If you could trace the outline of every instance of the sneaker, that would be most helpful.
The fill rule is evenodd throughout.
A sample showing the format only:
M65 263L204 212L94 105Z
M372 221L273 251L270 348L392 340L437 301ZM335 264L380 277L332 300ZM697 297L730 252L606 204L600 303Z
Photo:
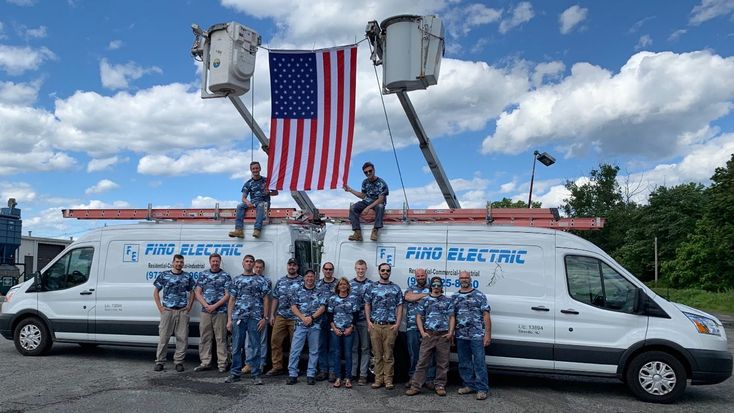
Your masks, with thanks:
M374 382L371 386L372 389L378 389L383 386L383 383L379 382Z
M228 235L229 237L244 238L244 233L243 229L236 229L228 233Z
M230 375L225 379L224 383L232 383L241 381L241 377L237 376Z
M284 374L286 372L282 369L276 369L274 368L265 373L266 376L276 376Z
M328 380L330 383L334 383L337 379L336 374L334 373L329 373Z
M323 381L327 379L328 377L328 373L324 372L319 372L315 377L317 381Z
M476 400L485 400L487 397L487 393L485 392L478 392L476 395Z
M366 376L360 376L358 380L358 385L362 386L366 385L368 381Z
M178 372L183 372L185 369L183 365L184 364L176 364L175 369Z
M310 385L315 385L316 383L316 381L314 377L307 377L307 384Z
M459 389L458 390L458 394L462 395L469 394L474 392L474 390L469 387L463 387Z
M286 385L293 385L297 383L297 377L288 377L286 381Z
M385 386L386 390L393 390L395 387L393 383L388 382L388 383L385 384Z
M435 386L435 393L439 396L446 396L447 394L444 387L437 386L436 388Z
M159 372L163 371L164 369L164 365L160 363L156 363L154 367L154 371Z
M259 229L255 229L253 232L252 236L255 238L259 238L261 234L261 230Z
M241 373L244 374L250 374L252 370L250 365L248 364L247 364L242 368Z
M207 371L212 369L210 366L206 365L199 365L193 369L194 372L198 372Z
M410 389L406 390L405 395L409 396L413 396L419 394L420 394L421 391L418 389L411 387Z
M252 381L254 385L263 385L263 381L259 376L254 378L253 377Z
M371 236L370 237L371 241L377 241L378 239L378 230L377 228L373 228L371 232Z

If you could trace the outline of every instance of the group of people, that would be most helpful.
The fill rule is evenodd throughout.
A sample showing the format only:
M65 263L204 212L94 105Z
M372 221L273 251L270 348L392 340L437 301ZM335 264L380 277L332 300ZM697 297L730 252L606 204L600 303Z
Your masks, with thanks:
M472 288L470 273L460 272L460 290L450 297L443 294L443 279L434 276L428 283L425 269L415 269L415 282L405 292L390 280L392 267L385 262L378 266L379 280L367 279L367 263L360 259L355 262L353 279L335 277L335 265L329 261L322 265L322 279L311 269L299 276L297 260L290 258L287 263L287 273L273 285L264 274L265 262L250 255L243 256L241 275L232 276L221 268L221 256L213 253L209 258L210 267L196 280L183 269L184 257L174 255L171 270L162 272L154 282L154 300L161 314L155 372L164 370L168 342L172 334L176 336L175 370L182 372L188 336L189 313L196 299L201 305L199 356L201 362L194 371L212 370L212 343L216 344L218 370L223 373L229 371L226 383L241 381L242 374L250 374L254 385L263 384L262 377L289 374L285 384L292 385L298 382L300 353L308 342L307 384L328 379L336 387L352 388L354 378L358 385L366 385L370 358L374 363L374 388L394 389L394 347L405 308L411 379L406 385L406 395L417 395L424 386L432 389L440 396L445 396L451 342L455 342L459 359L459 372L463 382L458 394L475 393L478 400L486 399L489 388L484 351L491 341L490 307L484 294ZM272 368L265 373L268 328L272 328L270 344ZM287 339L291 341L287 369L283 350ZM228 331L232 335L230 351L227 341Z
M378 232L383 226L383 218L389 190L386 182L375 174L375 166L370 162L365 162L361 168L366 177L362 182L361 191L357 191L347 185L342 186L344 190L360 198L359 202L353 204L350 208L349 219L354 233L348 237L350 241L362 241L360 218L363 213L373 210L375 215L373 228L370 237L372 241L378 241ZM260 237L270 203L270 197L278 195L278 190L271 190L266 186L267 178L261 174L261 164L257 161L251 161L250 166L251 178L245 182L241 190L241 201L236 208L235 229L228 233L230 237L244 238L244 219L247 208L255 208L255 221L252 235L255 239Z

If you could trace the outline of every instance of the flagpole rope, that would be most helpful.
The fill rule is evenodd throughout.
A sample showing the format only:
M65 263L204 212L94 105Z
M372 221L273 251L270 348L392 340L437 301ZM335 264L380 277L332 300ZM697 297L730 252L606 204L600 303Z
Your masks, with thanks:
M250 90L251 96L251 108L252 118L255 119L254 114L254 93L255 95L254 86L254 72L251 78L251 92ZM255 137L253 128L250 128L251 132L251 162L255 161L254 160L254 147Z
M268 47L263 45L259 45L258 48L266 50L269 52L274 51L282 52L286 52L289 50L276 49L272 49ZM339 46L337 47L342 47L346 48L356 46L369 39L365 38L355 43ZM312 51L318 50L322 50L320 49L316 49L312 46ZM301 50L295 50L293 51L301 52Z
M391 129L384 99L383 95L380 89L380 85L379 78L377 72L376 66L373 65L374 72L377 85L378 89L378 93L381 99L382 106L389 135L396 164L404 197L406 209L410 209L406 191L400 166L395 145ZM371 43L368 43L370 49L370 53L372 53L372 47ZM366 38L362 40L363 42Z

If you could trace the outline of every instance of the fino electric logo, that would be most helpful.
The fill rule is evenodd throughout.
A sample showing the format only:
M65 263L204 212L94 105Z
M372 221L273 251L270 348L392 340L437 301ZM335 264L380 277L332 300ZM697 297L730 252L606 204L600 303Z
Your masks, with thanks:
M446 260L454 262L470 262L491 263L524 264L528 250L517 249L478 247L450 247L446 252ZM444 255L444 247L438 246L409 246L406 251L405 259L422 260L430 260L437 261L443 259Z

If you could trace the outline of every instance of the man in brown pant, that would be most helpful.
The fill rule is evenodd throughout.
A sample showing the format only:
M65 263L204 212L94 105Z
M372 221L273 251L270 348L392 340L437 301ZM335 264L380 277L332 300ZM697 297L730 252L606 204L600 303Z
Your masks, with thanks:
M286 338L290 342L293 336L295 328L295 318L291 310L291 304L289 298L290 292L299 287L303 279L298 273L298 262L293 258L289 258L287 265L287 275L281 278L277 281L272 293L272 299L270 307L271 311L269 319L272 327L271 338L271 348L272 368L265 374L268 376L277 376L285 373L284 354L283 349Z
M394 373L394 346L402 314L403 295L400 287L390 281L391 266L385 262L377 266L380 277L379 281L370 285L365 293L364 299L365 303L364 309L370 335L375 364L375 381L371 387L376 390L384 385L386 389L390 390L394 389L393 377Z
M176 350L174 356L175 371L181 372L185 370L183 364L188 343L189 323L189 313L193 304L194 294L190 292L194 289L194 281L189 273L183 271L184 259L182 255L176 254L173 259L171 270L161 272L154 281L154 291L153 295L155 303L161 315L159 327L159 343L157 349L154 371L163 371L167 353L168 344L171 334L175 335L176 341ZM163 295L162 300L160 295L161 291Z
M453 300L443 294L441 277L432 277L430 285L431 291L429 295L421 300L416 318L417 327L422 337L418 362L413 376L410 383L411 387L405 394L410 396L418 394L426 379L427 370L434 356L436 364L435 391L439 396L446 396L445 388L449 364L450 346L455 327L455 320Z
M198 372L211 369L212 353L212 343L216 340L217 361L219 372L226 372L228 355L227 346L227 303L229 299L229 294L226 287L231 281L231 276L225 271L221 269L221 256L215 253L209 256L210 269L202 272L198 279L194 290L196 299L202 305L199 328L200 332L199 354L201 363L193 370Z

